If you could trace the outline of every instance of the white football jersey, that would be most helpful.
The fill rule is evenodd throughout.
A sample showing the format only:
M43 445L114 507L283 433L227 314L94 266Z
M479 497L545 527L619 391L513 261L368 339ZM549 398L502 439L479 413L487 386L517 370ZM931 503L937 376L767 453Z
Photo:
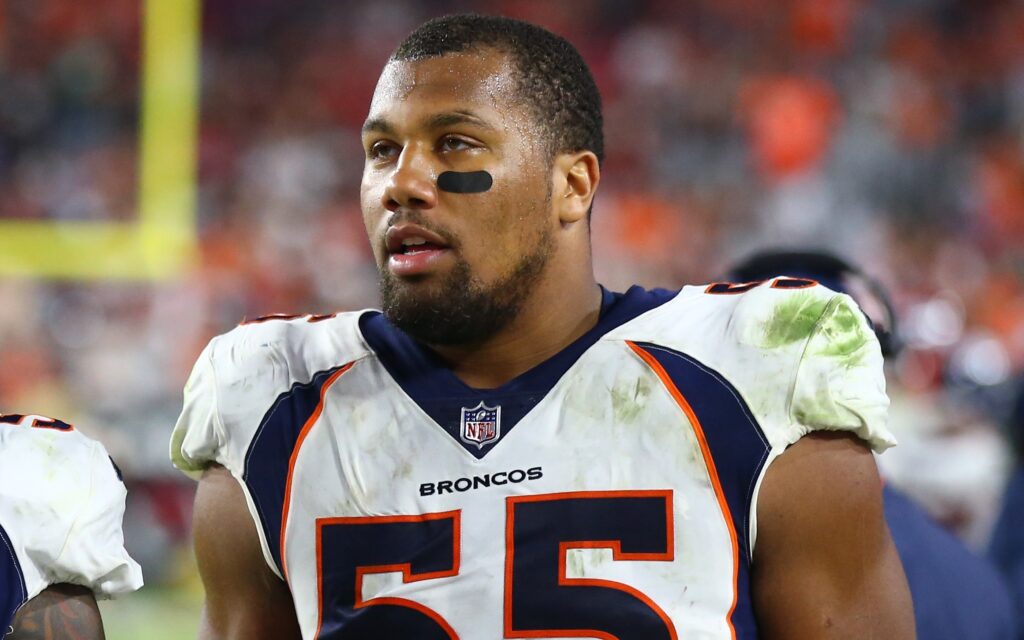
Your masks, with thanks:
M171 454L176 466L193 474L214 461L229 469L244 489L270 568L288 582L304 638L395 638L485 640L508 638L728 639L757 637L748 586L759 483L772 460L804 434L821 429L852 431L878 451L895 444L885 425L887 406L879 347L865 319L850 298L806 281L782 278L759 285L686 287L679 294L634 288L625 294L606 293L599 324L561 353L495 390L467 387L430 352L393 327L377 312L259 321L214 339L202 354L186 387L184 409L172 437Z
M68 583L90 588L99 600L136 590L142 586L141 568L124 550L122 528L126 490L112 461L101 444L83 435L67 423L37 415L0 415L0 588L0 629L6 629L16 609L50 585Z

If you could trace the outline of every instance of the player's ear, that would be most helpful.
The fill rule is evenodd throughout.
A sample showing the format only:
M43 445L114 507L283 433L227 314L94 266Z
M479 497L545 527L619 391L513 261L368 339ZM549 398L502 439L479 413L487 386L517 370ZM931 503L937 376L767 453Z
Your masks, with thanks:
M589 210L600 179L600 166L596 155L589 150L556 155L553 169L554 173L553 205L562 224L571 224L585 219Z

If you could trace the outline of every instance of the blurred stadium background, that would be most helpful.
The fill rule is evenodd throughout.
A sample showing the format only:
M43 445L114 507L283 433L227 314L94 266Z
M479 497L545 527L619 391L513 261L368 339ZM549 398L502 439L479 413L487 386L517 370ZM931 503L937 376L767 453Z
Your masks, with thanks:
M192 484L170 467L166 446L190 366L206 341L244 318L275 312L330 312L376 305L375 275L357 207L362 158L358 134L378 72L392 49L414 26L433 15L468 10L527 18L568 37L590 62L604 96L608 156L593 219L599 280L615 289L634 283L671 287L716 279L730 262L759 247L808 246L832 249L862 265L892 289L908 348L890 372L894 426L904 445L880 459L886 474L977 550L984 552L1014 458L1008 415L1024 363L1024 3L974 0L480 0L0 0L0 410L58 415L104 442L125 472L130 491L126 530L129 548L146 569L147 592L105 606L110 639L193 638L201 594L188 541Z

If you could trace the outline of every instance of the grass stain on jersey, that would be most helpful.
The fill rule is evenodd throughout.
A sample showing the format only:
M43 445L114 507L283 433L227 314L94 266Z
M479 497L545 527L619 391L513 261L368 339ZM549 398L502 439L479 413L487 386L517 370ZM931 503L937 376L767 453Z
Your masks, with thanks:
M851 366L862 360L864 355L863 348L870 339L870 330L860 310L846 297L821 298L811 292L797 294L778 305L773 311L764 333L764 347L777 348L811 337L811 347L815 355L848 359Z
M816 293L804 292L796 292L777 305L766 323L763 346L767 348L779 348L807 338L810 336L825 312L830 300Z
M646 406L651 392L651 383L646 377L642 376L636 378L632 385L628 383L617 385L611 389L611 399L615 417L617 422L634 422Z
M842 424L840 413L844 407L837 406L835 400L826 388L817 391L813 399L793 408L793 417L798 424L820 426Z
M862 349L870 339L870 331L860 311L846 300L840 299L833 309L822 321L819 331L826 340L824 345L816 348L816 353L820 355L850 359L852 364L861 360L865 354Z

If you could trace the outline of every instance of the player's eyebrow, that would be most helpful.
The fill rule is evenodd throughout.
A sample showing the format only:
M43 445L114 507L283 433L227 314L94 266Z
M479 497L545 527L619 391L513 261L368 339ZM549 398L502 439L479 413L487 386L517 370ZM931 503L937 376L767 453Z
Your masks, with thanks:
M361 130L363 135L372 132L381 133L387 135L394 135L395 131L393 126L386 120L382 118L369 118L363 125Z
M429 130L442 129L462 124L467 124L490 131L497 131L496 127L470 111L449 111L427 116L422 122L422 126ZM397 135L395 128L387 119L377 117L367 119L362 128L362 134L377 133L389 136Z
M427 117L424 122L425 127L429 129L441 129L461 124L467 124L491 131L497 131L496 127L473 113L468 111L452 111L440 113Z

